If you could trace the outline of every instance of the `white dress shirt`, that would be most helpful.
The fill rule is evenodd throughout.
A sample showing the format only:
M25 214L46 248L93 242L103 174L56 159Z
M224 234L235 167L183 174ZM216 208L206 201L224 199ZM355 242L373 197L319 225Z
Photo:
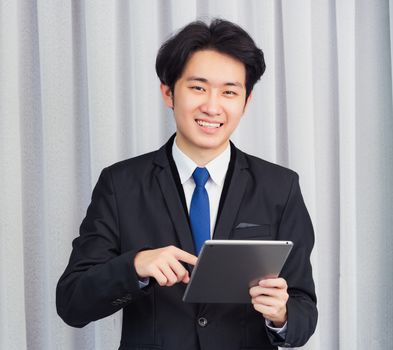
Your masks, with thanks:
M217 217L219 204L226 175L230 160L230 146L229 143L225 150L218 156L207 164L205 166L209 173L210 177L205 186L209 198L210 220L210 238L213 235ZM184 192L188 211L189 214L191 200L195 187L195 183L192 175L195 169L198 165L180 150L176 143L176 138L173 144L172 153L179 175Z

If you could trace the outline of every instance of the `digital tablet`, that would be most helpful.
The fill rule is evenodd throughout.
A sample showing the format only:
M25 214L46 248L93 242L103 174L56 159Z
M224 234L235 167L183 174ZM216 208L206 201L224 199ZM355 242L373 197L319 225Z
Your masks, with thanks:
M191 276L183 297L183 302L198 303L251 303L251 298L248 291L251 286L257 285L258 281L264 278L279 276L281 270L294 244L290 241L238 240L209 240L205 242Z

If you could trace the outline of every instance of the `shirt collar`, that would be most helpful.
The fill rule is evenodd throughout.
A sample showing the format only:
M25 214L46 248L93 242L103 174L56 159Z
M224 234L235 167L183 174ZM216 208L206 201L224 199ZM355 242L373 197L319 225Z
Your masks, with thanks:
M231 152L229 142L228 145L222 153L212 160L205 166L209 173L211 180L217 185L222 187L224 183L228 167L230 160L230 154ZM193 173L195 169L198 165L190 158L186 154L180 150L176 143L176 137L173 143L172 152L173 158L179 173L180 180L182 185L191 178Z

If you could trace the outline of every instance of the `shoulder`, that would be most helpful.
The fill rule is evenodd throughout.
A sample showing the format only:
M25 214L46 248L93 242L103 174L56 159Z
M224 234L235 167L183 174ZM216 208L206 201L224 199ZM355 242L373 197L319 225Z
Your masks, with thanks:
M301 194L299 183L299 177L297 173L291 169L262 159L245 153L240 151L245 160L247 165L245 169L248 173L249 177L249 186L254 193L258 193L266 198L274 198L275 202L286 203L288 198L292 197L300 198Z
M108 166L102 170L101 176L110 178L112 182L119 185L127 183L133 182L134 184L139 182L143 183L152 177L157 170L157 166L155 160L159 151L155 151L144 154L131 158L120 161Z
M107 170L113 173L117 173L127 171L134 171L138 169L140 170L143 168L148 167L153 163L158 151L154 151L144 154L123 160L115 163L105 168Z
M239 152L245 159L247 163L250 174L255 177L265 179L263 180L276 183L291 183L298 180L298 174L293 170L283 166L265 160L252 155L246 153L239 150Z

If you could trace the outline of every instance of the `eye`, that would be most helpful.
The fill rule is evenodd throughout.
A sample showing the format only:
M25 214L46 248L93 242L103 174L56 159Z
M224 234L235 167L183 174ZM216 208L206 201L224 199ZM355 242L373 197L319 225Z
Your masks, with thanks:
M224 95L229 96L236 96L237 94L236 92L231 90L226 90L228 91L224 91Z
M193 90L200 92L202 92L207 91L201 86L191 86L190 88Z

